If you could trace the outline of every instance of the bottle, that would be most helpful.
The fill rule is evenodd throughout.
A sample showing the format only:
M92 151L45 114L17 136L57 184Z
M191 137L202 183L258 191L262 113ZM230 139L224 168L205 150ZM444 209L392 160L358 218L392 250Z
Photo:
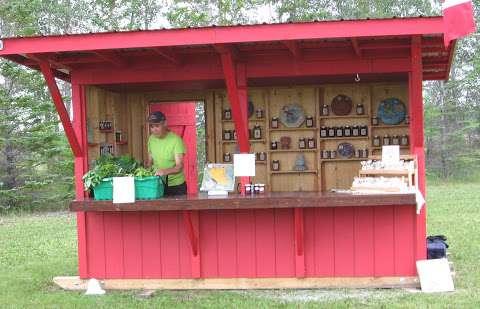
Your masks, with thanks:
M306 142L304 137L302 137L299 139L299 143L298 145L299 149L305 149L306 147Z
M360 103L358 105L357 103L356 110L356 114L359 115L363 115L364 113L364 105Z
M384 135L383 140L383 145L386 146L390 145L390 137L388 135Z
M262 131L260 126L259 125L255 125L253 129L253 135L254 139L261 139L262 137Z
M352 136L355 136L356 137L360 135L360 131L359 126L354 126L352 130Z
M337 127L336 130L336 136L339 137L343 137L343 127Z
M326 150L323 150L322 153L322 159L329 159L330 157L330 151Z
M257 160L262 161L266 161L266 152L260 152L259 155L259 159Z
M323 116L328 116L329 114L329 109L328 105L324 104L321 111L322 111L321 114Z
M274 129L278 128L278 123L279 125L278 118L276 117L272 117L271 122L271 128Z
M306 118L306 127L310 128L313 127L314 127L314 122L313 117L309 116L307 117Z
M232 118L231 109L228 108L224 110L224 120L231 120Z
M275 171L279 171L280 169L280 164L279 160L273 160L272 163L272 170Z
M308 147L309 149L313 149L316 148L316 142L314 138L308 138Z
M336 157L337 153L335 150L332 150L330 154L330 158L333 159L337 158Z
M231 157L230 153L226 152L228 153L224 153L223 158L224 162L231 162Z
M371 124L375 126L379 124L379 120L377 116L375 115L374 115L371 120Z
M335 127L329 127L328 130L328 137L335 137L336 129Z
M326 131L328 131L326 126L322 126L320 132L320 137L322 138L326 138L328 136L328 132Z
M278 146L278 145L277 141L272 141L271 144L271 149L273 150L277 150Z
M352 131L350 126L346 126L344 129L344 136L347 137L351 136L352 135Z
M224 130L223 137L224 140L231 140L232 138L232 134L231 130Z
M398 135L394 135L392 138L392 145L400 145L400 140Z
M257 109L256 112L256 118L259 119L263 119L264 115L264 111L260 109Z
M373 139L373 146L376 147L380 147L381 143L380 138L378 135L375 135Z
M409 136L407 135L402 135L401 140L400 142L401 146L408 146L409 144Z
M360 129L360 136L368 136L368 127L366 126L361 126Z

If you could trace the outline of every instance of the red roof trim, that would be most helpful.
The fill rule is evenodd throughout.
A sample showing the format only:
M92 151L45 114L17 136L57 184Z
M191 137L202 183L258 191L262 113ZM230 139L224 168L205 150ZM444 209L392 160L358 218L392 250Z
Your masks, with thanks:
M337 38L390 36L404 36L430 34L443 34L443 16L427 17L359 20L353 20L275 24L249 25L180 29L99 33L71 35L36 37L12 38L2 40L4 47L0 52L0 56L16 54L78 51L110 49L120 49L154 47L171 46L186 46L212 44L244 43L294 40L326 39Z

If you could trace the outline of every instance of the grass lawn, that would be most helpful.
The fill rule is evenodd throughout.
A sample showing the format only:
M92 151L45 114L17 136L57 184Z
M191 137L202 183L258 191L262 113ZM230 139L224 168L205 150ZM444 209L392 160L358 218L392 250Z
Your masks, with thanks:
M90 307L94 306L102 308L143 307L147 308L158 307L243 307L247 308L280 307L316 307L343 308L365 306L387 308L476 308L480 306L480 241L476 233L480 225L480 183L473 184L429 184L427 193L428 209L428 234L446 234L450 247L450 259L454 264L457 273L455 293L425 294L402 290L309 290L287 291L159 291L152 298L144 299L137 297L138 292L109 292L104 296L85 296L79 292L66 292L55 287L52 282L52 277L60 275L76 275L77 267L76 244L76 232L74 216L68 213L37 214L29 215L0 217L0 308L39 308Z

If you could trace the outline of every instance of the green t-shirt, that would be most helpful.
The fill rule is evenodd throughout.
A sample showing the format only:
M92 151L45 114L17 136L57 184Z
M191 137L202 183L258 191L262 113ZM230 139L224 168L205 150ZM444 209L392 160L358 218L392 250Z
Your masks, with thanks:
M184 142L181 137L170 131L164 138L160 138L150 134L148 141L148 153L152 156L153 160L153 165L155 169L161 169L172 168L176 166L175 157L176 154L186 154ZM174 186L179 185L185 182L185 177L183 171L176 174L172 174L168 175L168 186Z

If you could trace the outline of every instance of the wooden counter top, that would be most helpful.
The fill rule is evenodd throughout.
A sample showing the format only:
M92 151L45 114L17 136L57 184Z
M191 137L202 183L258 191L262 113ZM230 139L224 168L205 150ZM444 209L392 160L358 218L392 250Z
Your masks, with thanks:
M358 194L336 193L308 192L273 192L260 195L246 196L242 196L238 194L231 194L227 196L209 196L205 193L201 193L187 196L168 197L156 200L140 200L133 203L119 204L115 204L111 201L98 201L91 199L77 200L70 202L70 211L157 211L190 210L233 209L254 209L277 208L322 207L351 207L374 206L393 206L416 205L415 193L399 194Z

